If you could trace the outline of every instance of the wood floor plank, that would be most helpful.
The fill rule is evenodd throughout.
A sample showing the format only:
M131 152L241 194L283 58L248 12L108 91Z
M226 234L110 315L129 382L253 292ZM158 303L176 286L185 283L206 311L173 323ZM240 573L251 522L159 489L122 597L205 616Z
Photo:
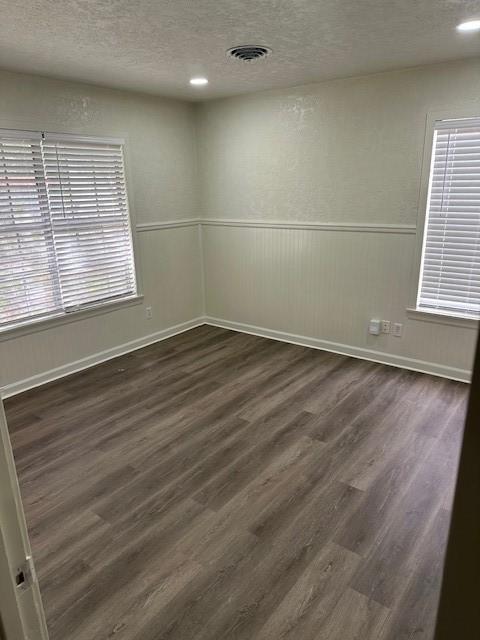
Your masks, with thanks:
M424 539L416 554L418 563L405 586L402 596L398 598L381 636L381 640L405 640L430 638L435 621L440 591L443 565L443 555L447 540L450 515L445 509L441 508L433 519Z
M282 406L280 419L276 411L268 412L261 420L253 422L255 431L259 433L259 437L252 438L252 442L248 449L220 473L216 473L211 479L193 495L194 499L214 509L218 509L258 475L258 468L267 466L270 461L276 459L281 451L287 448L301 437L307 434L314 417L310 413L303 411L297 414L297 409L294 404L287 408Z
M402 499L393 515L387 519L388 524L382 538L370 548L352 582L353 588L387 607L393 606L403 583L409 578L417 563L416 550L429 528L431 521L442 504L446 488L452 480L448 467L449 461L443 453L443 443L437 442L425 457L418 471L406 488Z
M432 639L453 489L469 387L460 383L210 326L202 326L7 400L6 411L51 640L375 640Z
M316 637L319 640L363 640L367 638L371 640L378 640L383 629L389 613L388 609L352 589L347 589L342 595L324 626L320 628Z
M347 589L360 561L360 557L344 548L332 543L327 543L310 563L297 581L279 604L257 635L257 640L294 640L298 638L305 640L312 640L318 637L319 629L332 611L342 594Z

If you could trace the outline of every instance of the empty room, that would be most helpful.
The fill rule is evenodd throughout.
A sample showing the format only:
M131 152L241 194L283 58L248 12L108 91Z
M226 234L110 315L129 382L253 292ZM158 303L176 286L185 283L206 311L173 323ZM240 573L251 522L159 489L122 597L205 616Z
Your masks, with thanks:
M467 586L478 556L478 400L480 396L480 354L476 357L480 301L480 1L422 0L240 0L18 0L0 3L0 639L13 640L475 640L479 592Z

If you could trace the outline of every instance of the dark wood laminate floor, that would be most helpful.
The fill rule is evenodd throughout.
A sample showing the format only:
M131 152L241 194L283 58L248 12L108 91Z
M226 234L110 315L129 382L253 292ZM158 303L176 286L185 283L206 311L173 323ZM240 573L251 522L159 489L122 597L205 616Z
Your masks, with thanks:
M228 640L432 640L458 452L467 399L467 385L407 371L216 328L204 326L7 401L6 408L36 563L52 640Z

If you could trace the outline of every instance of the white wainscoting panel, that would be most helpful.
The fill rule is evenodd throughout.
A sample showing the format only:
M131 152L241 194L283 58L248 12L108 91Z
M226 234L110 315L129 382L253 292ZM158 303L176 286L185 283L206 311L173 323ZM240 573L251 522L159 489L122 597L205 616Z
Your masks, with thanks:
M20 389L32 384L32 380L46 381L53 370L55 378L60 370L66 373L80 361L95 363L97 358L103 358L104 352L113 353L127 344L136 344L186 322L194 321L203 314L203 296L201 284L201 261L198 225L178 228L170 228L138 234L138 266L141 276L143 299L141 304L133 305L112 309L105 313L9 339L0 340L0 387ZM152 307L152 319L146 319L146 306Z
M140 304L0 342L1 367L1 391L7 396L96 364L206 322L229 328L465 381L469 381L477 328L430 322L407 311L415 238L411 225L344 224L186 219L172 222L156 222L138 226L142 279L145 298ZM371 316L404 323L404 334L401 339L390 335L370 336L366 331ZM153 320L145 320L145 306L152 306Z
M6 398L27 390L72 374L98 364L163 340L206 323L203 316L180 324L131 341L103 351L98 352L87 357L35 375L17 382L12 383L0 388L0 397Z
M295 340L300 336L303 345L308 338L317 346L355 355L465 380L469 379L477 329L427 323L407 316L410 277L416 240L414 234L325 230L321 233L308 229L213 225L203 225L204 262L206 285L206 314L213 322L230 323L231 328L250 328ZM374 317L403 323L404 331L401 338L390 335L370 336L367 331L368 321Z

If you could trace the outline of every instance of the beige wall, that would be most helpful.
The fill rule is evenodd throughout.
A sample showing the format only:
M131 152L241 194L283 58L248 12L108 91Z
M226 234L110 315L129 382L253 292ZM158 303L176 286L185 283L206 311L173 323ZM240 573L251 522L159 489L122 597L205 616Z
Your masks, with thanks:
M428 112L455 105L474 104L480 108L480 59L308 85L291 89L270 91L204 103L199 108L199 143L203 217L213 218L340 222L414 223L416 219L426 116Z
M31 76L0 72L0 127L21 128L88 134L125 136L127 140L127 157L128 191L137 224L196 217L197 179L195 124L193 106L182 102ZM77 361L192 319L202 314L202 298L198 230L195 226L144 231L137 235L138 263L144 296L143 304L118 310L16 338L0 341L0 386L7 385ZM145 306L153 307L153 319L147 320L145 316Z
M461 62L248 95L195 106L171 100L0 71L0 126L108 135L126 136L130 195L137 224L154 226L137 234L140 276L145 297L144 303L0 342L0 386L15 383L116 348L201 316L205 305L208 316L244 326L299 336L321 346L371 357L377 353L397 363L466 378L471 366L476 330L408 318L406 308L411 303L421 166L427 113L451 107L480 107L480 60ZM373 315L405 324L403 338L367 336L366 325ZM202 247L197 226L162 228L160 223L200 217L217 221L202 227L205 301L202 284ZM387 232L371 232L370 224L387 226ZM144 307L152 306L153 318L147 321ZM327 226L351 223L349 231ZM265 226L248 226L254 221L264 221ZM314 228L301 228L310 222Z
M200 106L198 116L202 217L243 222L233 226L217 224L203 228L208 316L333 342L338 346L372 350L436 364L438 369L459 368L458 375L471 368L476 331L407 318L406 309L412 298L412 273L416 242L415 232L369 233L364 224L415 225L417 220L422 159L427 113L448 108L480 107L480 60L475 60L324 83L215 101ZM359 226L353 232L295 229L245 227L248 220L335 223L352 223ZM404 323L405 337L382 336L374 339L366 331L368 319L375 316Z

